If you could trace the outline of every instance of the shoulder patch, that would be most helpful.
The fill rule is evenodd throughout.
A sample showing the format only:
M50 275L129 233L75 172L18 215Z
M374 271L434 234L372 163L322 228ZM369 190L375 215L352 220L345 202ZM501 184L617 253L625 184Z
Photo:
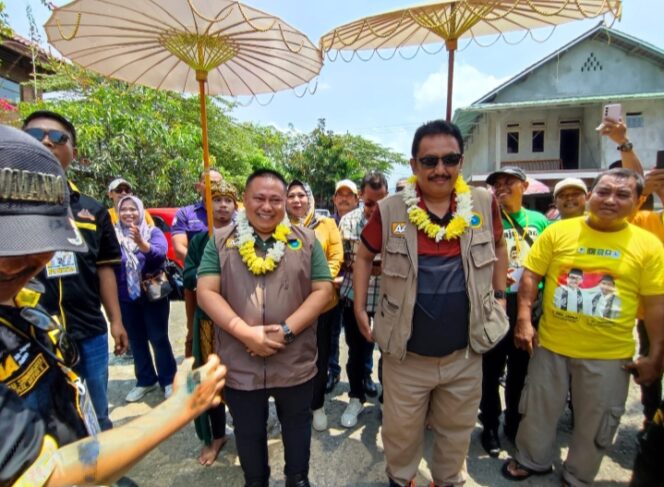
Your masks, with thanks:
M81 219L89 220L92 221L96 221L96 217L87 209L84 208L77 213L77 216Z

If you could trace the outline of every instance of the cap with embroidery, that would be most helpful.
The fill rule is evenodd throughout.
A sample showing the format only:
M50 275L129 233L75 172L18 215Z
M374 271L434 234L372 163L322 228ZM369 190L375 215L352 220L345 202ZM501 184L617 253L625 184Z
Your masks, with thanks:
M356 195L358 195L358 190L357 186L352 180L348 179L344 179L336 183L335 189L335 193L339 191L340 188L344 187L349 189Z
M210 181L211 189L211 194L214 198L215 195L220 196L230 196L233 200L237 202L237 192L234 186L230 183L225 180L220 180L216 181Z
M61 250L79 251L83 252L87 251L87 247L80 233L75 226L69 207L69 191L64 171L59 163L47 148L30 136L12 127L0 125L0 225L3 229L0 233L0 256L16 256Z

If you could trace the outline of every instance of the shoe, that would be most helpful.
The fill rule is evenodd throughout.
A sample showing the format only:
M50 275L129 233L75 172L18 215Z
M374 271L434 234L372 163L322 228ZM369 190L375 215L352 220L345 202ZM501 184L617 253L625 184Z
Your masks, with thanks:
M164 387L164 395L165 399L168 399L173 393L173 386L174 385L170 384Z
M138 487L138 484L134 482L134 481L127 477L121 477L121 478L117 480L113 485L112 483L112 487Z
M334 388L339 381L340 380L340 376L338 374L334 374L328 373L328 376L325 389L325 393L331 393Z
M156 389L158 386L156 383L151 386L144 387L136 386L126 395L125 400L127 402L136 402L140 400L148 393Z
M358 419L358 415L362 412L363 406L359 399L355 398L351 398L349 403L341 417L341 424L343 427L350 428L354 427L357 423Z
M306 474L297 474L291 475L286 477L285 487L310 487L310 483Z
M497 429L486 428L482 431L481 438L481 443L484 449L489 455L491 457L495 458L499 456L501 449L501 447L498 435Z
M366 375L363 381L363 386L365 394L369 397L376 397L378 393L378 390L376 385L372 379L370 375Z
M328 426L327 417L324 408L320 408L313 411L313 420L312 425L315 431L323 431L327 430Z

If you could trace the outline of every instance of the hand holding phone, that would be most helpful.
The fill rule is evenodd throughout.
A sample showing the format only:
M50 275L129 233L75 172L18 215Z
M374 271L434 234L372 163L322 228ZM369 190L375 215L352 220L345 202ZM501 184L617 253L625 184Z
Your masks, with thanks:
M658 169L664 169L664 150L661 150L657 152L656 165L654 166Z
M602 116L602 123L595 130L600 131L605 128L604 120L609 119L615 122L621 121L622 115L622 104L608 104L603 107Z

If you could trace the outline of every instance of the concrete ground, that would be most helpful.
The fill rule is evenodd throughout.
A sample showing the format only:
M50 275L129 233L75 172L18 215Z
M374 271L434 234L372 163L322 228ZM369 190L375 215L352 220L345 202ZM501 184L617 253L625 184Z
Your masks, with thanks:
M356 427L351 429L341 428L339 419L348 401L346 377L342 374L342 381L326 399L326 407L330 429L323 433L313 431L311 451L310 479L313 486L379 487L387 485L380 433L379 410L377 400L373 399L367 403ZM129 472L128 476L141 486L243 486L243 480L230 425L227 429L230 437L217 462L212 467L202 467L197 461L201 445L191 424L163 443ZM632 383L626 409L615 444L605 457L595 483L597 487L626 486L635 454L635 436L642 419L638 387ZM118 425L146 412L163 400L163 394L159 391L150 393L142 403L126 404L123 398L134 384L133 364L125 359L111 358L109 393L112 420ZM503 459L513 452L510 442L503 437L503 446L508 448L498 459L490 458L481 447L479 440L480 425L475 428L468 457L469 487L479 486L512 487L516 485L501 476L500 469ZM278 422L272 412L269 422L269 452L272 469L271 486L283 487L283 446L280 439ZM171 305L170 335L178 363L183 359L185 322L183 303L177 302ZM558 445L560 454L555 466L558 471L566 454L571 425L569 415L565 415L559 423ZM430 480L428 461L431 457L431 434L427 432L424 458L420 463L417 486L427 486ZM561 485L560 476L555 472L547 476L531 478L517 485L543 487ZM342 365L346 359L345 343L342 348Z

